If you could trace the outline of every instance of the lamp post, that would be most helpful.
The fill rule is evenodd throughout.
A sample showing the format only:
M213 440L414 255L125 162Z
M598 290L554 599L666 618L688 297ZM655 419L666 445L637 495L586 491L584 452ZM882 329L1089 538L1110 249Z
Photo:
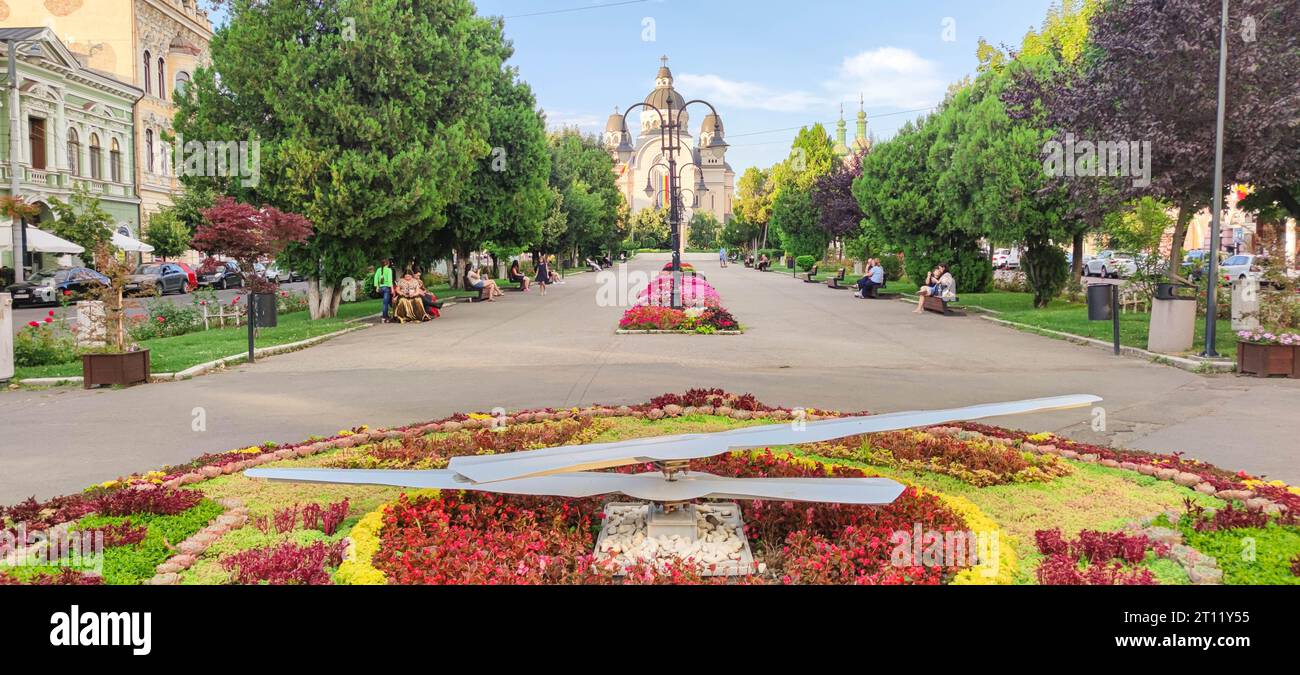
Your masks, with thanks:
M665 101L664 109L645 102L638 102L627 108L623 118L639 107L654 111L659 119L660 149L667 162L669 217L673 250L672 265L673 281L672 308L681 309L681 246L680 178L676 155L681 148L682 114L688 106L698 103L707 106L713 114L713 132L707 147L711 149L726 148L727 144L722 140L720 119L713 105L700 99L691 100L676 106L674 96L670 94ZM623 132L617 151L620 161L625 164L631 159L634 149L628 139L629 134ZM703 187L703 178L697 163L690 162L680 167L695 166L697 170L697 195Z
M1218 270L1217 265L1217 256L1220 246L1220 222L1222 210L1223 190L1223 151L1224 138L1228 18L1229 0L1222 0L1219 66L1218 78L1215 161L1212 211L1207 286L1207 310L1205 328L1205 346L1201 356L1210 357L1219 357L1216 347Z

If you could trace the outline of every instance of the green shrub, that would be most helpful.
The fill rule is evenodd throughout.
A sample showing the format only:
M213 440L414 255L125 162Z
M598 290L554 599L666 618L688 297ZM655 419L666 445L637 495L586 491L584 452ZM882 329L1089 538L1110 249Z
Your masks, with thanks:
M16 366L23 367L54 365L76 361L78 354L75 339L72 335L55 326L53 322L47 323L33 322L14 335L14 357Z
M1050 301L1059 295L1070 279L1070 270L1064 250L1050 244L1038 246L1032 245L1023 253L1021 263L1027 285L1034 295L1034 306L1038 308L1046 307Z
M185 305L174 303L161 298L146 302L146 316L130 326L129 333L132 340L140 341L162 337L179 336L202 329L202 322L200 310L195 304Z
M286 314L308 310L308 298L303 294L298 294L285 291L279 291L277 295L277 314Z
M895 255L885 255L880 258L881 267L884 269L886 281L897 281L901 279L903 272L903 264L899 257Z
M815 257L810 255L801 255L796 258L796 265L800 271L804 271L805 272L810 271L816 262Z

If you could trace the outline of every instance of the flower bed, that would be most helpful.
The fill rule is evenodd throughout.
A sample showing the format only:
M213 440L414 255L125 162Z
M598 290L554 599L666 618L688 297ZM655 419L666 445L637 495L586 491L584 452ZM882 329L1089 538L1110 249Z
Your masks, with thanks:
M743 332L743 328L731 313L721 306L720 297L714 288L700 276L684 276L681 280L681 304L683 309L672 308L673 280L671 274L661 273L639 293L633 307L629 308L620 320L618 332L721 334L734 334Z
M606 497L570 499L469 492L402 500L385 511L385 524L374 564L394 583L476 584L609 583L623 581L607 563L592 553ZM920 525L926 532L943 533L964 529L966 523L938 499L909 487L894 503L882 507L754 501L742 506L746 533L757 557L767 570L744 581L798 583L939 584L950 580L962 568L955 565L894 565L890 558L897 548L890 535ZM824 476L830 469L825 465L767 453L757 454L735 453L697 462L698 470L725 476ZM689 560L674 568L677 583L701 583ZM854 470L837 470L836 476L868 475Z
M736 583L735 579L705 576L684 560L663 570L644 564L617 578L592 552L602 506L615 497L575 500L411 491L388 487L254 481L240 472L259 465L441 467L451 456L679 433L705 432L799 418L813 420L841 413L771 407L748 395L701 389L660 396L638 405L529 409L503 415L469 413L382 431L359 427L292 445L267 444L203 456L183 465L104 482L78 494L0 509L9 541L22 523L28 532L83 532L102 537L106 548L103 577L53 563L9 569L0 561L0 583L457 583L485 579L515 583ZM730 454L694 463L694 468L724 475L885 475L908 485L903 498L883 508L754 501L740 502L748 538L763 571L742 580L751 583L1295 583L1300 534L1295 523L1300 489L1184 458L1079 443L1055 436L968 423L873 435L871 446L821 444ZM977 559L908 560L901 544L919 523L923 534L996 533L998 550L977 550ZM1123 537L1148 539L1141 561L1088 554L1118 541ZM1037 547L1039 531L1058 531L1066 549ZM1256 541L1254 561L1241 560L1243 537Z

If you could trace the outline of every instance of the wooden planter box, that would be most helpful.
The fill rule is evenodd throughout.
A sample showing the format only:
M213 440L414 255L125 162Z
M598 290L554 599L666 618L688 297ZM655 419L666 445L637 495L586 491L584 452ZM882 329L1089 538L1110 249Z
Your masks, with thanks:
M1242 374L1264 377L1279 375L1294 378L1300 378L1300 355L1297 346L1272 344L1262 344L1239 341L1237 345L1237 371Z
M83 386L87 389L100 385L128 385L148 382L150 375L150 362L149 349L133 352L96 354L83 354Z

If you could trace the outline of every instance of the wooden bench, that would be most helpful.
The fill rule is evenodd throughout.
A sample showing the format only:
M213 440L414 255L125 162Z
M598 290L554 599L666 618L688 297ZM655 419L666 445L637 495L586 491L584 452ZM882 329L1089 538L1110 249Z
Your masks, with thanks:
M958 302L957 297L950 301L937 296L932 296L926 295L923 301L923 310L933 312L947 316L956 316L960 314L948 308L949 302Z
M828 288L839 290L846 290L851 287L839 285L846 277L846 268L841 267L836 275L827 280L827 284Z
M814 264L812 268L808 272L804 273L804 279L803 279L805 283L819 283L813 278L818 274L819 268L819 264Z
M770 265L770 261L764 262L760 261L754 264L756 270L765 272L769 270Z

